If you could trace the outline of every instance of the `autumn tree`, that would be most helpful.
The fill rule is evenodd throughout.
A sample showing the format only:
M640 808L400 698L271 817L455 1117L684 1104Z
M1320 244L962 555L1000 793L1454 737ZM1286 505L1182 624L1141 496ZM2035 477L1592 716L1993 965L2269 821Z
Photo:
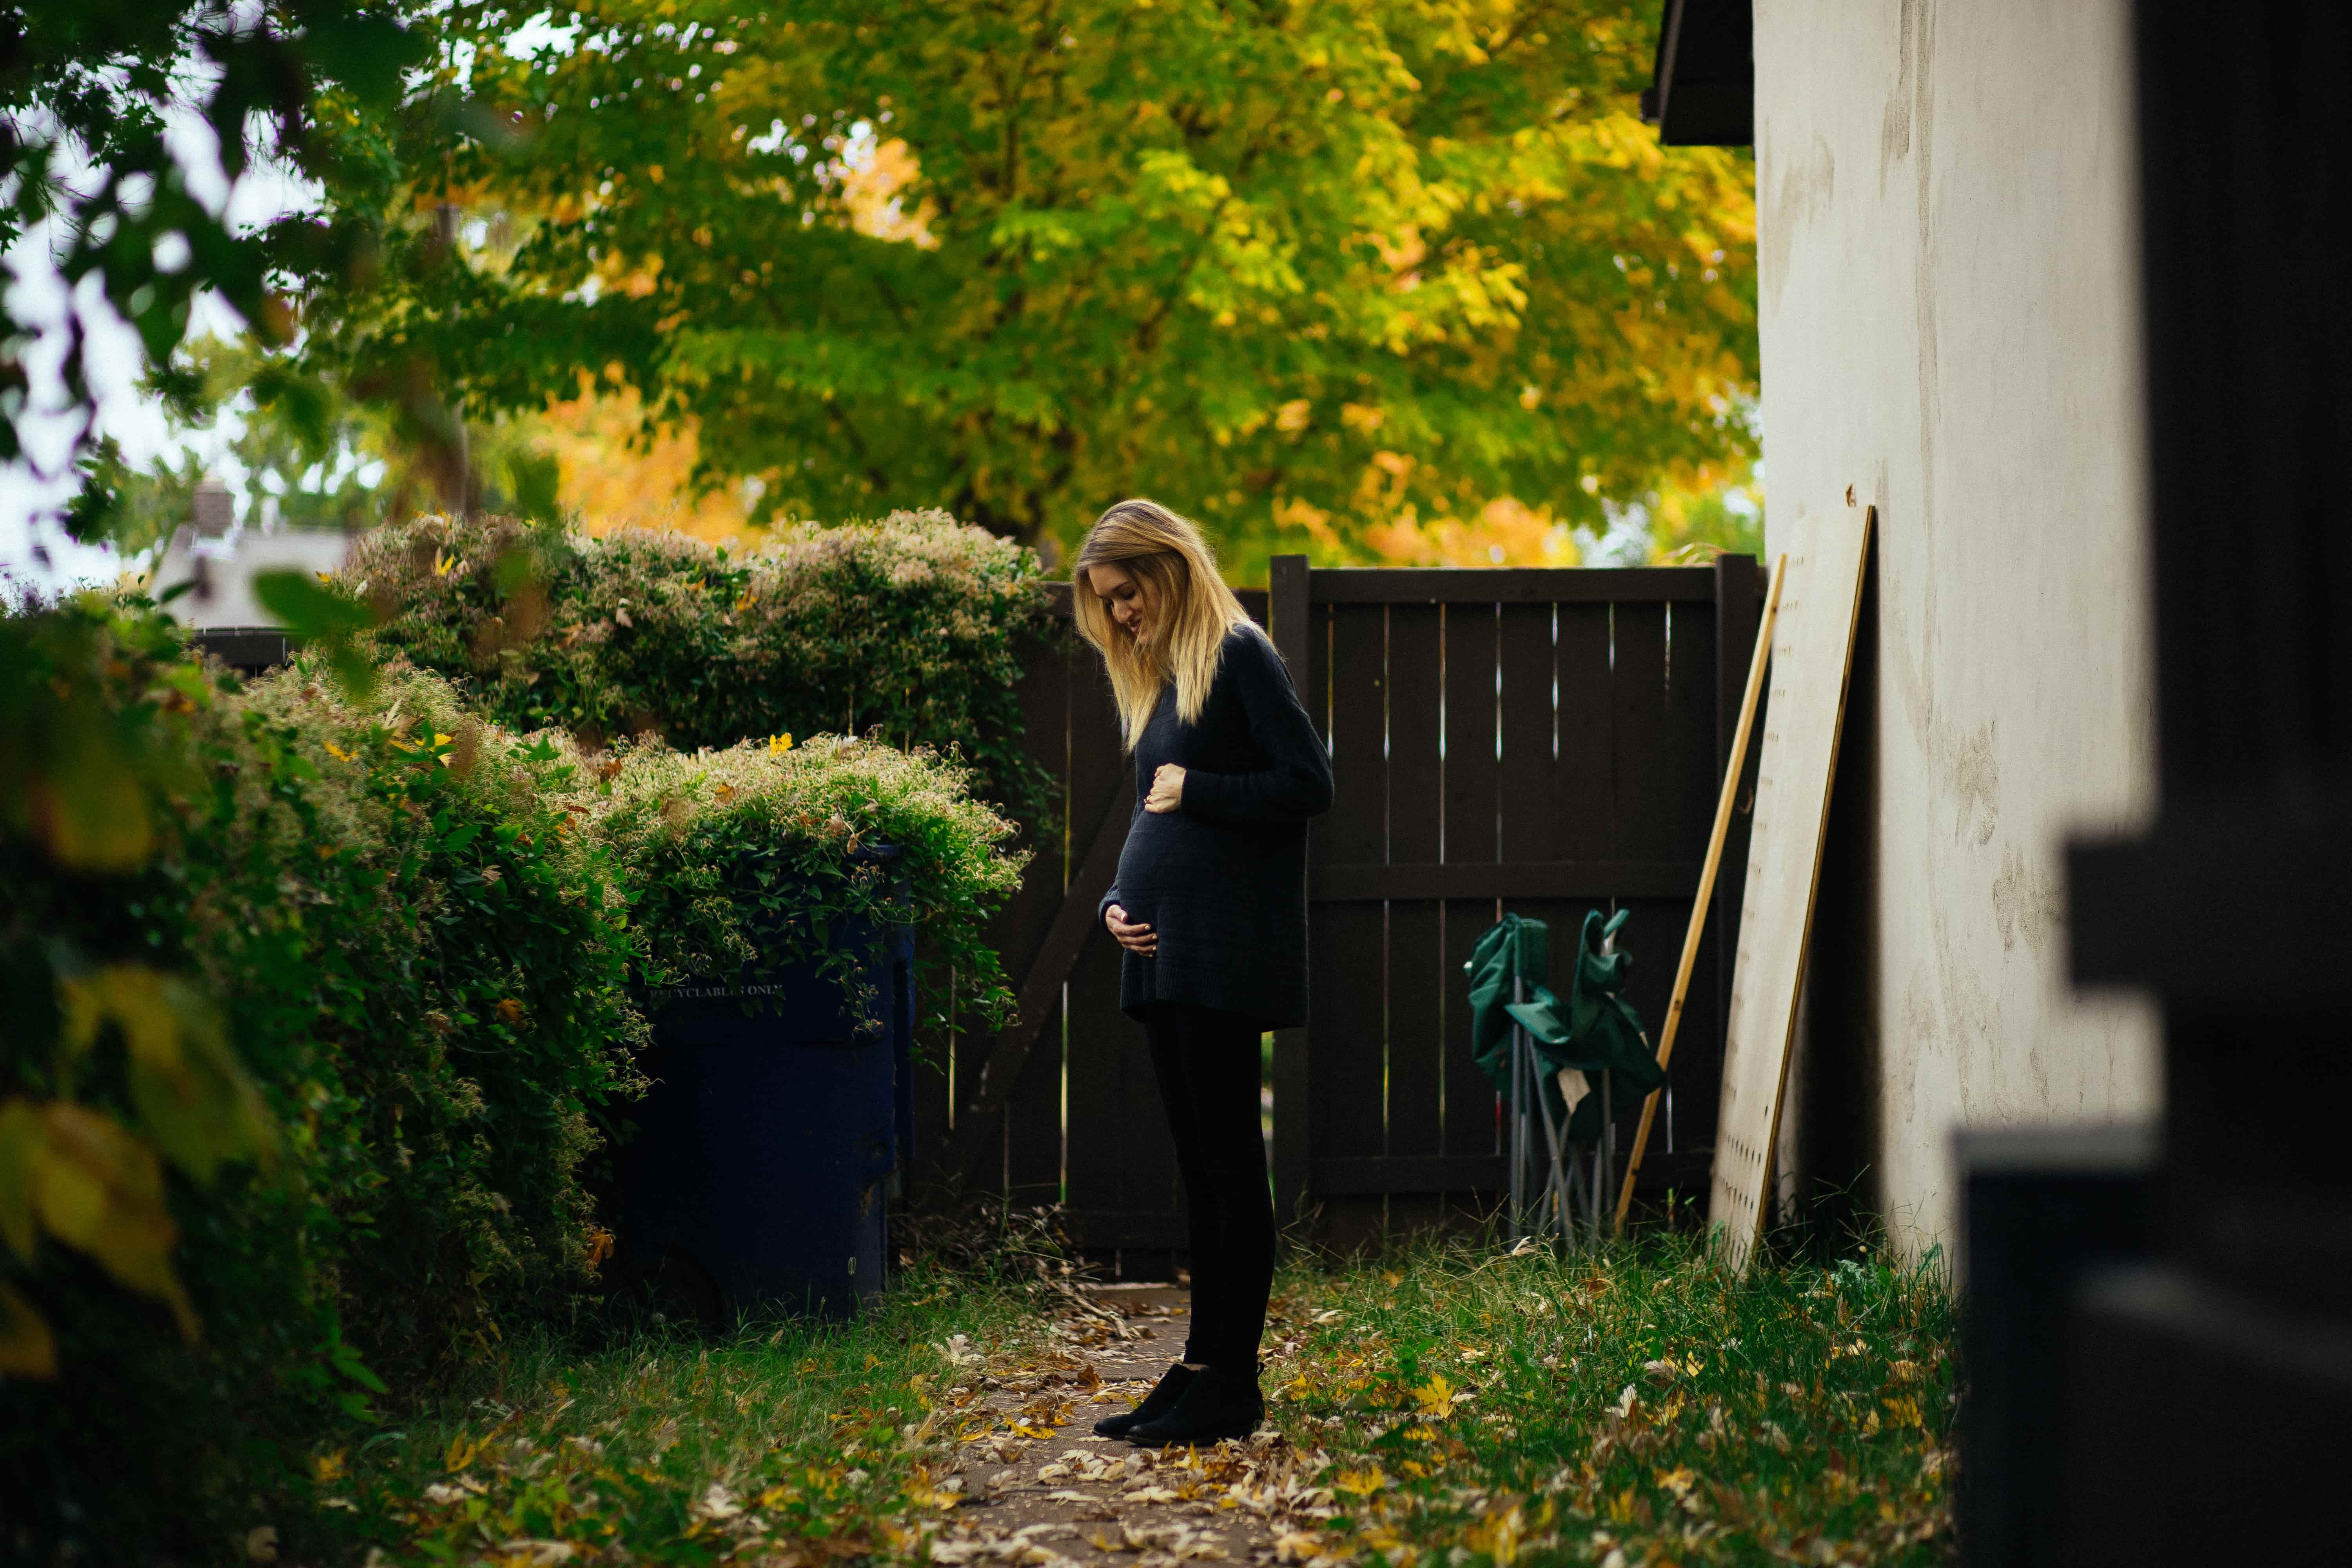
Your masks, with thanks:
M1592 521L1602 502L1742 463L1753 440L1738 409L1754 387L1752 176L1743 153L1662 147L1634 115L1654 36L1648 13L1612 0L1322 0L1256 5L1114 0L814 0L757 11L729 0L604 0L521 26L529 9L460 4L440 16L447 59L512 140L461 137L410 150L418 212L437 204L445 247L387 309L347 312L318 350L352 363L422 353L474 409L535 407L579 394L583 375L641 397L648 420L698 426L703 483L749 478L761 514L833 517L935 503L1012 535L1067 540L1110 498L1146 491L1201 515L1244 557L1309 541L1343 556L1367 526L1470 513L1500 497Z

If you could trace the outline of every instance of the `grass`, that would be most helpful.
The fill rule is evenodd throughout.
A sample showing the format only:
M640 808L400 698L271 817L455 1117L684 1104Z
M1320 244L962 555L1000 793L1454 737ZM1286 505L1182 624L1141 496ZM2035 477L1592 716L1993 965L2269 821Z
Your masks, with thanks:
M1283 1353L1268 1378L1285 1429L1334 1456L1328 1483L1343 1507L1318 1554L1454 1563L1470 1559L1632 1565L1773 1563L1934 1563L1953 1560L1948 1447L1956 1398L1952 1299L1939 1267L1851 1258L1829 1267L1761 1266L1745 1281L1729 1277L1694 1241L1667 1236L1591 1258L1477 1256L1462 1249L1431 1249L1370 1266L1290 1274L1283 1282Z
M962 1359L998 1353L1034 1331L1036 1310L1018 1289L933 1266L908 1269L880 1310L853 1322L747 1321L722 1337L643 1327L589 1354L547 1338L512 1348L492 1379L318 1460L319 1526L314 1541L288 1542L287 1561L509 1564L636 1559L677 1565L729 1562L752 1523L807 1547L762 1559L781 1563L908 1555L912 1519L929 1498L924 1459L941 1378Z
M1773 1563L1937 1563L1953 1561L1948 1444L1955 1394L1951 1296L1938 1268L1863 1259L1766 1268L1737 1281L1687 1240L1662 1237L1597 1257L1513 1256L1433 1245L1370 1262L1291 1265L1278 1280L1265 1380L1272 1419L1307 1457L1301 1473L1328 1493L1328 1515L1277 1538L1278 1557L1313 1568L1384 1560L1396 1568L1568 1563L1621 1568ZM319 1459L320 1523L290 1534L284 1562L531 1563L570 1562L759 1563L798 1568L854 1559L917 1564L952 1500L933 1483L962 1419L949 1388L1044 1353L1051 1333L1045 1296L1013 1278L924 1264L909 1270L880 1311L850 1324L760 1323L710 1339L649 1330L587 1353L549 1341L515 1347L484 1384Z

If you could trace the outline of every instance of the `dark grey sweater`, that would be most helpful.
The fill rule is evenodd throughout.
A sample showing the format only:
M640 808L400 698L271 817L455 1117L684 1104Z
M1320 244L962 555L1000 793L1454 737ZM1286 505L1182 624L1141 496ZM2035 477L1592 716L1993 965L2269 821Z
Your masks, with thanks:
M1179 719L1173 685L1167 687L1134 750L1137 802L1113 886L1101 906L1118 903L1158 932L1157 957L1123 953L1121 1006L1130 1014L1153 1002L1179 1002L1247 1015L1269 1027L1304 1024L1307 1012L1306 946L1306 823L1332 804L1332 774L1324 744L1296 694L1285 664L1262 632L1252 625L1230 632L1200 721L1188 726ZM1168 815L1142 809L1158 767L1171 762L1186 769L1180 810Z

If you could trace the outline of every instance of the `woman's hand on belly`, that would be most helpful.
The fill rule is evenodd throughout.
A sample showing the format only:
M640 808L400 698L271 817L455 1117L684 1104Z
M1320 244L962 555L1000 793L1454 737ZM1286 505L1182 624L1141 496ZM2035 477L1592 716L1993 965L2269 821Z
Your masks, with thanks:
M1153 929L1149 923L1129 921L1129 913L1121 905L1114 903L1106 908L1105 918L1107 927L1121 947L1140 956L1152 957L1156 955L1157 936Z
M1172 763L1162 763L1156 771L1144 804L1145 811L1157 815L1174 813L1180 809L1185 772L1181 766Z

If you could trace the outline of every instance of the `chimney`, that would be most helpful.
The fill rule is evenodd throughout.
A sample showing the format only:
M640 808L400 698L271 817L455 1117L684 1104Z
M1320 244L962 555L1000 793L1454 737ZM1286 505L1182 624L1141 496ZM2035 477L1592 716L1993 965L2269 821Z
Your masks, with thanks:
M196 539L219 539L226 533L234 518L233 500L227 487L215 477L208 476L199 481L194 491L193 502L193 521Z

